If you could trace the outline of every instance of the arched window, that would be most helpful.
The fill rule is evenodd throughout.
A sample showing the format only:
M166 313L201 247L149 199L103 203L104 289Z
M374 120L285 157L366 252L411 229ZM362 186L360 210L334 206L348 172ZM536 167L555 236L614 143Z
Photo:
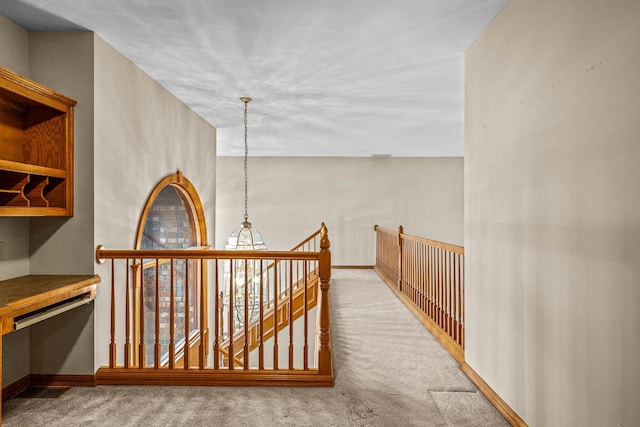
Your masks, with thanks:
M206 295L199 295L199 285L205 272L196 260L167 260L156 265L155 261L143 262L142 298L137 291L134 306L138 314L141 309L140 305L144 303L144 336L146 360L147 365L154 365L154 346L156 342L156 318L160 319L158 331L158 341L160 345L161 365L168 362L170 345L174 345L177 361L183 354L186 332L188 331L190 348L200 344L197 340L200 328L206 329L206 325L200 325L200 299L206 300ZM168 176L160 181L151 192L144 206L138 226L135 244L135 249L182 249L203 247L207 246L206 227L202 205L194 187L179 171L174 175ZM139 324L135 326L134 336L139 337ZM174 309L172 326L170 309L173 304ZM156 279L158 291L156 296ZM173 341L170 339L173 330ZM156 315L157 307L160 315ZM206 312L202 318L206 319ZM139 315L133 317L139 319Z

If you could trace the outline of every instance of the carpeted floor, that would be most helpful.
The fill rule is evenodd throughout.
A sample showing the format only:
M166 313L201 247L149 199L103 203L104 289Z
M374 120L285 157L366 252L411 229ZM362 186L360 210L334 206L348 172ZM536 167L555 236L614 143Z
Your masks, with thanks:
M123 386L75 387L55 399L13 399L3 404L4 426L324 426L505 426L510 425L473 385L450 355L411 314L372 270L334 270L331 289L332 341L336 384L334 388L238 387L167 387Z

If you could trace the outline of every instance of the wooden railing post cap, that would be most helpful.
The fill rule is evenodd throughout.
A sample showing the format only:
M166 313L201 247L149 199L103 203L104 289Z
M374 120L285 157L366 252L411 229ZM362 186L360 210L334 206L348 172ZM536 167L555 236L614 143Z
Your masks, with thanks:
M401 224L398 228L398 232L402 234L404 233L404 228Z
M97 265L98 264L103 264L105 260L106 259L101 258L101 253L104 248L104 246L102 245L98 245L96 249L96 253L95 257Z
M375 232L376 231L377 231L379 227L376 223L373 228Z
M330 247L330 241L328 235L328 230L324 223L322 224L321 233L321 238L320 245L321 249L329 249Z

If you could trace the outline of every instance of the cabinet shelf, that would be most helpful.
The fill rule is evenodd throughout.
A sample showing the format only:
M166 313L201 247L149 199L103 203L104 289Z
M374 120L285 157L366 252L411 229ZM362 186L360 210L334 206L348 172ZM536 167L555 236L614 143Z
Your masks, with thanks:
M73 111L76 101L0 66L0 216L25 216L36 215L73 216Z

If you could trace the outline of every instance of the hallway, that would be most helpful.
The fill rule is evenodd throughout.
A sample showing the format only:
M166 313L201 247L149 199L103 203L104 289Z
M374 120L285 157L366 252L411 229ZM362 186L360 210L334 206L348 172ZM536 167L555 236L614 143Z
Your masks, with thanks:
M450 355L395 296L373 270L333 270L330 293L335 382L335 388L237 387L171 387L123 386L75 387L56 399L12 399L3 405L3 420L6 426L110 426L148 425L161 426L197 425L218 426L290 425L301 426L509 426L507 422L473 385Z

